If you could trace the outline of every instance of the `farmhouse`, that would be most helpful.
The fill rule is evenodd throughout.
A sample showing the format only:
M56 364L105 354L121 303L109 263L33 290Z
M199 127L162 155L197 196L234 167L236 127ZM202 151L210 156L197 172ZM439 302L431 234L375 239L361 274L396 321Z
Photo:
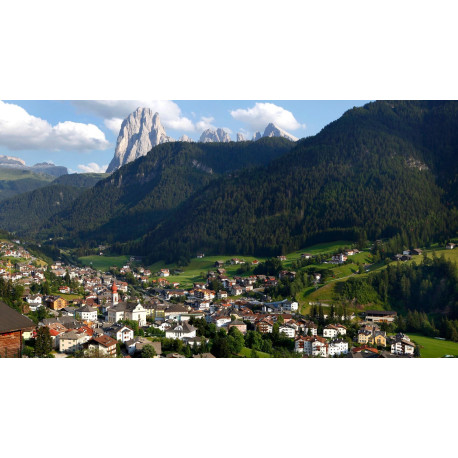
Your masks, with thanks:
M17 357L21 357L23 333L35 329L35 325L33 321L19 313L3 302L0 302L0 358Z

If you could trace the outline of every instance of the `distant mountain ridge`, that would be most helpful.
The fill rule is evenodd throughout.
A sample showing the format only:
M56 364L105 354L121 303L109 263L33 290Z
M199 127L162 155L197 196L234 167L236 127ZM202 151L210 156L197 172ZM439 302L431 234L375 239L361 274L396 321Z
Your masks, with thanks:
M152 109L139 107L125 118L122 124L117 140L114 156L107 169L107 173L111 173L124 165L129 163L145 155L153 148L161 144L175 141L172 137L168 136L161 122L159 113L153 113ZM225 128L208 128L202 132L198 142L205 143L226 143L232 141L230 134ZM256 133L254 140L264 137L282 137L292 141L299 140L271 122L266 128L263 135ZM191 138L184 134L178 141L183 142L194 142ZM246 141L242 133L237 133L237 141Z
M18 169L29 170L36 173L42 173L56 177L63 175L68 174L68 169L63 166L56 166L55 164L46 162L38 163L32 166L27 166L24 160L17 157L4 155L0 155L0 168L14 168Z

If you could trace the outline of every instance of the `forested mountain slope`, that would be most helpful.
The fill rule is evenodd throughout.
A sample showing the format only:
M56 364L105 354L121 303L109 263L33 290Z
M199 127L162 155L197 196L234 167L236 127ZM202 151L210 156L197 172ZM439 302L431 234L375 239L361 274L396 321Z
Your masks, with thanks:
M204 143L177 142L161 144L155 147L145 156L125 165L84 193L69 206L50 220L43 229L42 236L64 236L64 243L76 245L84 241L95 243L100 241L107 242L128 241L141 237L153 228L184 201L210 183L226 175L231 175L230 179L241 170L265 164L289 151L295 143L283 138L266 138L256 142Z
M391 236L401 231L408 231L419 244L437 234L456 232L457 226L456 210L457 198L456 186L458 139L458 102L396 102L376 102L349 111L315 136L299 141L291 151L264 167L210 183L205 189L189 198L174 214L141 240L122 246L117 249L149 256L150 260L188 258L200 251L211 253L237 253L272 255L294 250L308 242L345 237L356 238L363 233L371 239Z
M83 189L75 187L58 184L53 184L18 195L0 202L0 225L1 229L25 235L29 237L35 234L39 225L47 222L50 217L72 202L78 196L83 192Z

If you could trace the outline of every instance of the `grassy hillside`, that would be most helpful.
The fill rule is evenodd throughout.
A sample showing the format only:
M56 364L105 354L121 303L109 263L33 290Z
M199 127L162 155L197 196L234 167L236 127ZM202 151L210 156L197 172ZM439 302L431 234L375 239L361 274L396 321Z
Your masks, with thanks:
M30 191L45 186L54 180L54 177L45 174L30 172L32 171L3 167L5 168L0 167L0 201L22 193Z
M422 358L440 358L446 355L452 355L458 358L458 343L450 341L437 339L423 336L418 334L409 333L409 336L413 342L420 346L420 353Z

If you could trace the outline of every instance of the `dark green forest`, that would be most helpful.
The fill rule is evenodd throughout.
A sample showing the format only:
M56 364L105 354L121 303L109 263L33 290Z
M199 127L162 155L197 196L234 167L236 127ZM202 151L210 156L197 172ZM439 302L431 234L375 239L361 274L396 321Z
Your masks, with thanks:
M101 241L111 243L139 238L152 229L190 196L199 191L211 182L225 175L235 176L240 169L247 169L267 163L290 149L295 144L283 138L267 138L257 142L233 142L224 144L175 142L162 144L156 147L146 156L124 166L83 194L70 205L43 225L41 236L64 236L65 243L77 246L86 241L95 243Z
M458 225L455 184L457 167L456 153L458 146L458 102L376 102L349 111L315 136L301 140L291 151L265 166L215 181L186 201L174 214L141 240L119 246L117 250L148 255L150 260L164 259L170 261L184 257L190 258L198 251L209 253L238 253L271 256L296 250L307 244L344 238L357 241L363 231L369 239L389 238L404 231L414 234L420 245L437 238L456 234ZM437 115L442 122L431 122Z

